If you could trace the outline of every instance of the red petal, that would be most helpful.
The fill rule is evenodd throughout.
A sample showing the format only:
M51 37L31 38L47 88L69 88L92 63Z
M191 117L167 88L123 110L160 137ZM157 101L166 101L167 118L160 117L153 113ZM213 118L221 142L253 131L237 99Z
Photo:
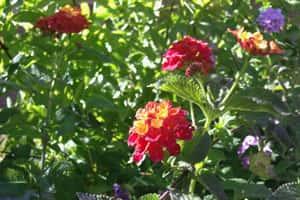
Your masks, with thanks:
M176 142L174 143L173 143L167 146L167 149L170 155L176 156L177 155L180 153L180 144L179 146Z
M160 162L163 158L163 150L161 145L154 143L152 143L149 147L149 153L150 159L154 162Z
M144 153L136 152L134 152L133 157L133 161L137 163L141 161L143 159L144 155Z
M128 146L134 146L135 145L137 140L139 136L137 133L131 133L129 137L128 138L127 142Z

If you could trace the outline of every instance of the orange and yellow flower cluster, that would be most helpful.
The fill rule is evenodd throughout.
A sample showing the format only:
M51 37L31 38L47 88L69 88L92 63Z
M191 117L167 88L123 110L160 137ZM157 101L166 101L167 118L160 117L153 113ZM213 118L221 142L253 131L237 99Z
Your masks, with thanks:
M268 41L264 40L263 35L259 32L257 32L253 33L249 32L243 30L245 29L241 28L237 30L234 30L228 29L228 32L232 33L240 44L242 48L251 53L255 55L262 55L279 54L283 53L283 50L273 41Z
M160 162L163 158L163 149L165 148L169 154L175 156L180 153L180 147L176 142L178 139L183 140L187 140L192 139L194 128L191 124L186 118L188 112L178 107L172 107L171 101L164 101L162 102L148 102L145 108L138 109L136 113L136 119L133 124L130 130L130 135L128 139L128 146L135 146L135 150L133 154L133 161L138 162L142 161L146 153L149 155L151 160L155 162Z

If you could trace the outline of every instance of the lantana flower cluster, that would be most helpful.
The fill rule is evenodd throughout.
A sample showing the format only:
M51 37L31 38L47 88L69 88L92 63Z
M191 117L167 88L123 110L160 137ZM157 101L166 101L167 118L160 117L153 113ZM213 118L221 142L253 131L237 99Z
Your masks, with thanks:
M275 41L268 41L264 40L263 35L259 32L252 33L250 32L244 31L244 28L239 28L241 29L235 30L228 29L228 32L232 33L236 38L239 43L244 50L255 55L262 55L279 54L283 53L283 50L279 47Z
M43 33L56 33L60 34L65 33L77 33L87 28L88 28L89 24L87 19L86 18L86 17L81 14L81 9L79 8L74 8L69 5L67 5L62 8L56 13L50 16L40 18L36 23L35 27L39 28Z
M206 75L210 72L214 71L214 59L213 54L211 49L206 42L200 41L202 40L197 40L189 36L186 36L181 40L173 43L163 56L163 61L162 68L163 70L172 71L179 69L185 69L185 76L190 76L198 72L203 73L201 74Z
M194 128L191 124L186 118L188 113L184 110L179 107L172 107L171 101L165 101L161 102L148 102L145 108L138 109L136 113L136 119L133 124L130 130L130 135L128 139L128 146L135 146L135 150L133 154L133 161L138 162L142 161L145 155L148 154L150 158L153 162L160 162L163 158L163 149L166 149L170 155L177 156L180 152L180 146L177 142L177 140L188 140L192 139Z

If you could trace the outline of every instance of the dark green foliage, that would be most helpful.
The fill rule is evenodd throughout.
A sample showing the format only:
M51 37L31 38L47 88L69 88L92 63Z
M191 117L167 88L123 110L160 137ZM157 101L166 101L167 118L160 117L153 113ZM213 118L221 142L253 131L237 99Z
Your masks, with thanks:
M300 146L300 67L300 33L300 3L296 0L258 0L254 1L226 0L159 0L155 1L137 0L95 0L90 8L85 1L73 0L0 0L0 197L22 195L29 191L34 199L76 199L76 191L112 196L112 184L118 182L131 194L132 199L149 200L159 200L158 192L163 192L169 188L173 199L274 199L297 199L299 192L298 184L279 185L288 182L295 182L299 176ZM195 123L198 127L193 140L181 144L182 154L176 158L171 157L160 163L151 163L147 157L141 166L128 162L133 150L127 146L128 132L133 123L135 111L149 101L171 99L174 105L189 110L189 100L194 104ZM242 67L245 55L234 38L225 30L242 26L253 32L258 30L255 21L261 7L282 8L287 24L282 32L271 35L263 34L267 38L276 40L285 51L284 55L275 55L270 57L254 56L250 58L250 65L236 90L225 106L220 104L234 80L235 75ZM215 55L216 72L207 77L186 78L181 72L171 74L161 71L162 55L173 41L181 39L186 34L209 43ZM40 33L34 26L39 17L48 16L66 4L79 6L81 1L90 22L89 29L78 34L64 35L58 38ZM276 176L270 179L256 175L243 167L236 152L243 138L249 134L261 136L271 143L273 153L272 162ZM190 179L198 181L194 189L194 194L189 193ZM259 150L252 148L246 154L254 154ZM210 118L209 124L204 122L206 117Z

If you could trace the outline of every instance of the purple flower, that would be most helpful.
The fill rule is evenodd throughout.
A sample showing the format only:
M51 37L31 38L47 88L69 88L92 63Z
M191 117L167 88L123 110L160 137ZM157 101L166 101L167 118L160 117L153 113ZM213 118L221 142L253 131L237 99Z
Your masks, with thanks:
M242 158L242 164L245 168L249 168L250 164L250 158L247 156L246 156Z
M268 155L270 156L272 154L272 150L270 146L272 145L269 143L267 143L263 148L263 152Z
M239 156L243 155L250 146L258 146L259 144L259 138L260 137L256 136L249 135L245 137L242 143L237 152L237 153Z
M120 185L118 183L114 183L113 186L114 194L116 198L119 198L123 200L130 200L129 195L129 194L126 190L122 189Z
M243 155L247 150L249 148L252 146L256 146L260 149L263 148L262 149L262 151L260 150L259 153L261 152L262 154L271 159L272 151L270 142L267 143L266 144L264 139L258 136L249 135L245 137L237 152L237 153L241 160L244 167L245 168L249 168L250 164L250 158L249 156L245 156ZM264 147L259 148L262 143L264 143Z
M276 32L280 32L280 30L282 30L285 24L284 19L284 17L281 12L281 9L279 9L267 8L266 10L262 11L257 19L257 22L263 30L269 33Z

